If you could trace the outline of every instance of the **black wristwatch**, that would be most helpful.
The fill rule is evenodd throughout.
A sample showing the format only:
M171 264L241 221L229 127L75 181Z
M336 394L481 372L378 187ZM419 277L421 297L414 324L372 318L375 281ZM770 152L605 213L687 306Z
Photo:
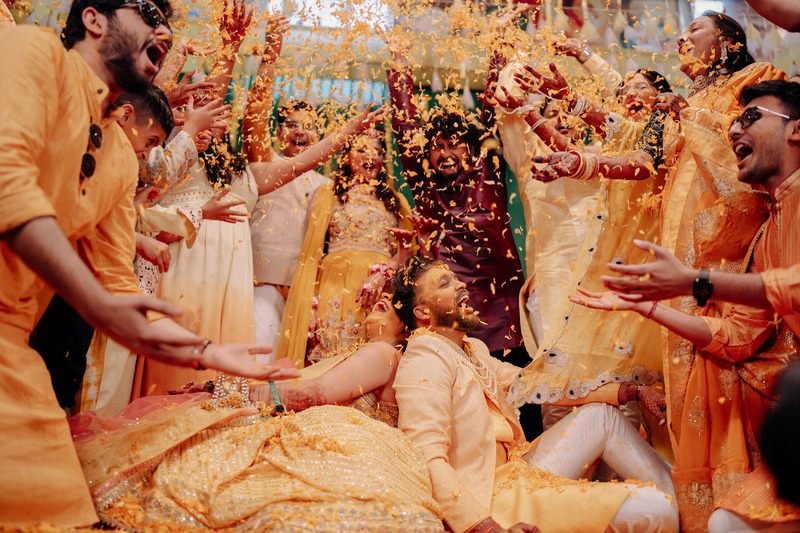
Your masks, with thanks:
M710 280L710 271L702 269L698 271L698 275L693 284L693 295L696 300L699 307L705 307L713 292L714 287Z

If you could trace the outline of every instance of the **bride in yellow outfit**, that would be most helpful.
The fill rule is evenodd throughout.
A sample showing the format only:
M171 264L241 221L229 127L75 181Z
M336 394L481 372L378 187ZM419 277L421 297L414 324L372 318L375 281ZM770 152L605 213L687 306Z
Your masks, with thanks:
M392 385L406 331L386 295L373 308L366 321L371 340L356 352L332 358L302 371L303 376L297 381L252 384L247 395L247 385L223 399L218 391L212 398L206 393L140 398L116 417L103 420L86 412L70 420L75 444L98 511L104 523L144 531L197 530L255 531L443 531L440 510L431 495L431 487L423 457L396 427L396 407ZM291 412L282 416L270 416L278 405ZM237 380L220 377L218 385L236 384Z

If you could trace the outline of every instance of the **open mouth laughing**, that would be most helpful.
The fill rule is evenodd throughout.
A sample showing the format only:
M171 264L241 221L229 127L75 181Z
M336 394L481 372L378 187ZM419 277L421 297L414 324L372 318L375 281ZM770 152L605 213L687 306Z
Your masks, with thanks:
M741 169L745 163L745 162L753 152L753 147L742 140L737 140L733 145L733 150L736 156L738 168Z
M148 42L145 47L145 52L150 63L150 64L147 68L149 74L155 76L160 69L169 49L168 42L168 38L159 38Z

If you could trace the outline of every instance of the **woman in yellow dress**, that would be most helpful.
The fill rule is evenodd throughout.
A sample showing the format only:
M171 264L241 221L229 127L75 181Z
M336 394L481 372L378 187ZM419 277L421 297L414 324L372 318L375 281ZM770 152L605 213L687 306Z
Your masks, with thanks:
M518 406L527 402L540 404L567 398L581 398L609 381L651 385L662 380L661 367L660 332L657 325L629 320L627 316L601 314L594 310L574 306L566 297L577 288L596 285L608 262L635 263L647 260L648 253L635 247L631 242L637 238L658 239L658 210L653 198L664 186L665 169L649 180L593 180L599 188L596 206L591 210L584 207L582 214L572 216L583 220L585 236L560 273L562 289L556 302L550 297L540 308L541 319L549 325L537 334L526 335L526 343L534 360L524 374L524 385L512 388L512 399ZM603 155L630 155L635 150L659 94L671 92L671 86L660 73L648 70L639 70L628 74L618 93L623 116L587 103L583 119L604 138ZM549 428L570 411L564 408L550 406L543 409L544 428ZM553 239L554 235L541 227L537 234L528 238L541 242L538 247L563 246L563 239ZM559 135L546 124L526 114L523 118L533 125L539 124L536 133L544 140ZM538 263L525 289L544 283L539 278L553 277L554 273L542 271ZM666 431L652 442L665 457L672 459ZM643 421L639 408L625 410L626 416L637 426ZM522 318L525 326L533 325L536 318L527 304ZM531 79L519 73L515 78L523 90L531 90ZM561 178L558 182L572 182L577 186L588 182ZM522 291L522 303L530 301L529 291ZM519 99L509 98L506 104L520 104ZM562 202L557 202L547 210L557 210ZM523 332L533 331L535 327L524 327Z
M248 395L230 388L241 383L220 376L213 398L206 393L140 398L114 419L101 419L86 413L71 419L74 441L98 511L105 524L144 532L177 530L276 531L442 531L441 510L432 498L427 469L420 453L397 428L397 412L392 385L407 333L386 295L375 304L366 322L370 341L354 353L337 356L303 370L299 381L253 384ZM295 412L273 417L276 402Z
M375 301L392 270L398 267L411 251L406 240L411 236L408 205L402 196L396 194L389 184L384 164L383 135L375 129L370 129L354 138L345 145L334 182L319 188L306 224L307 232L283 316L276 358L288 357L301 368L305 363L310 324L314 315L312 303L317 299L316 327L308 360L312 362L323 360L333 354L349 351L364 341L366 309Z

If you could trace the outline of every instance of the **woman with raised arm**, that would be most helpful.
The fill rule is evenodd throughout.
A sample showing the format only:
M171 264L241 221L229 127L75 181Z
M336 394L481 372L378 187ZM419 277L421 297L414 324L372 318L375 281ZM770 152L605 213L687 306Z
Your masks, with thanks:
M630 241L641 235L658 236L658 211L652 207L652 196L659 193L664 184L665 171L660 171L654 179L637 181L603 180L599 185L598 199L593 211L561 214L562 225L584 236L580 242L549 238L548 228L570 204L571 196L556 202L566 189L587 183L564 178L545 184L532 179L530 171L519 183L525 186L526 200L537 203L529 208L536 231L530 238L528 253L535 270L529 273L530 280L521 297L528 302L543 302L539 307L528 304L522 317L523 332L527 333L539 326L540 334L527 343L534 361L523 373L512 400L518 405L526 402L543 403L545 398L583 396L610 380L651 385L662 379L661 368L660 331L656 324L629 320L623 315L605 315L599 328L598 312L572 305L567 296L579 286L593 286L609 262L639 262L647 260L648 254L631 245ZM663 76L653 71L641 70L629 74L620 89L621 115L598 108L597 113L613 118L602 122L617 126L601 130L606 137L603 154L631 153L647 123L656 97L672 89ZM670 460L672 455L666 430L648 418L651 441L659 452ZM546 405L542 408L544 428L549 428L569 412L568 408ZM512 138L522 119L530 122L530 112L522 115L503 115L503 123L512 130L501 134ZM621 409L636 427L642 423L642 413L635 405ZM535 131L545 139L558 135L546 124ZM521 105L518 98L498 99L508 109ZM514 142L506 142L508 157L515 157ZM528 77L516 77L521 87L528 89ZM600 469L597 474L607 479L611 473ZM552 253L553 246L561 246L559 253ZM532 158L527 156L528 169ZM539 309L540 315L530 310Z

